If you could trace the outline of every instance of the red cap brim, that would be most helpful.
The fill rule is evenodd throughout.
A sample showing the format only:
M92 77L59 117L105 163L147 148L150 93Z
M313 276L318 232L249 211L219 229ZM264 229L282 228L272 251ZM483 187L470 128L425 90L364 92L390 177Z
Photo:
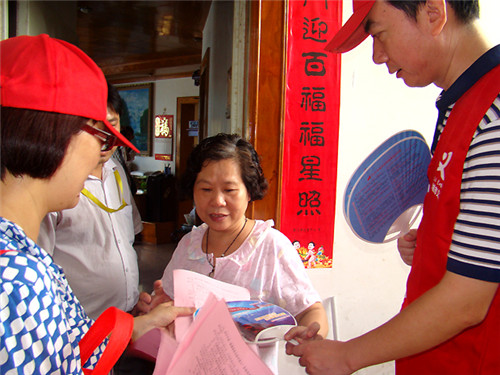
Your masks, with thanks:
M356 47L370 35L365 32L364 27L362 23L370 11L376 0L369 0L367 1L354 1L353 3L354 13L332 39L325 48L326 51L337 53L341 53L349 51Z
M106 120L103 120L104 123L110 132L116 136L118 140L118 145L121 145L129 147L135 151L135 152L140 153L140 151L122 134L118 131Z

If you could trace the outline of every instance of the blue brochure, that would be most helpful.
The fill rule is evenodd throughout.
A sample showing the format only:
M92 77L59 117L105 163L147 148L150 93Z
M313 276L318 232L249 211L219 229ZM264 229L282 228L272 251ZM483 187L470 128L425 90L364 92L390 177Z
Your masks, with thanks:
M347 222L355 234L363 240L374 243L383 243L397 238L408 231L418 216L428 188L427 169L431 159L429 147L421 134L412 130L406 130L392 136L367 157L354 173L347 186L344 196L344 214Z
M260 345L266 345L283 339L284 334L290 329L296 325L296 321L293 315L284 309L274 304L256 300L245 300L241 301L230 301L226 302L228 309L244 340L248 343L254 343ZM195 316L198 312L197 309Z
M288 311L276 305L262 301L251 300L247 301L228 301L227 305L230 313L237 325L245 341L252 343L268 343L283 339L283 335L292 327L296 325L296 320Z

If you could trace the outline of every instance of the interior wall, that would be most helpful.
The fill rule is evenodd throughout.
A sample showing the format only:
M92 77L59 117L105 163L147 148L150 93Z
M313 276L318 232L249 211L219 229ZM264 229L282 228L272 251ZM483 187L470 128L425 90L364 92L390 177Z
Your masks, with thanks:
M9 34L8 32L9 28L8 4L8 0L0 0L0 21L1 25L0 32L0 40L3 40L7 38Z
M154 86L154 95L153 116L164 114L174 114L174 140L175 138L175 124L177 120L177 97L199 96L199 86L194 86L194 80L190 77L184 78L177 78L155 81ZM154 155L155 152L163 153L163 151L159 152L159 142L157 145L153 137L153 155L150 157L140 156L136 156L132 164L132 170L143 172L148 172L163 171L166 166L170 166L172 173L175 173L175 146L172 141L172 161L163 161L155 160Z
M230 115L231 130L229 131L233 134L238 134L245 136L244 124L245 92L245 76L246 50L247 6L246 1L234 1L233 37L232 48L231 85L229 89L231 95L228 101L229 105L227 110Z
M233 13L234 5L233 1L218 0L212 2L203 33L202 57L206 50L210 47L209 78L207 132L209 136L214 135L220 132L230 132L231 128L231 120L226 115L230 99L228 84L228 72L232 65L233 29Z

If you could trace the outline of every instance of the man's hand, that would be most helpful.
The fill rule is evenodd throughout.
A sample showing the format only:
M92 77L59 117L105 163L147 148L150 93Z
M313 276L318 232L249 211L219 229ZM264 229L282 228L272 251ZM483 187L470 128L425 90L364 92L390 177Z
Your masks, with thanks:
M408 265L412 266L413 257L416 245L417 233L417 229L412 229L402 237L398 238L397 243L398 250L403 261Z
M338 341L325 340L304 341L297 337L298 345L294 345L290 343L286 344L286 353L299 357L299 364L305 368L307 374L316 375L332 375L345 375L350 374L355 371L350 369L346 360L347 356L344 350L346 343Z

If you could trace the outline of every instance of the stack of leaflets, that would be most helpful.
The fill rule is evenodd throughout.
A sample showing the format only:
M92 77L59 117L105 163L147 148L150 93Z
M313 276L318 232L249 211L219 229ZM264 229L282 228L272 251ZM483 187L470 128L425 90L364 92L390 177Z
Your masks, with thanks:
M129 347L128 354L156 361L154 375L200 374L227 375L244 375L255 374L269 375L273 373L260 358L252 344L264 347L282 339L285 333L296 324L295 318L287 311L276 305L260 301L250 300L250 292L245 288L222 282L201 274L185 270L174 270L174 302L176 306L197 307L194 317L178 317L175 322L176 338L172 337L167 330L154 329L141 337Z

